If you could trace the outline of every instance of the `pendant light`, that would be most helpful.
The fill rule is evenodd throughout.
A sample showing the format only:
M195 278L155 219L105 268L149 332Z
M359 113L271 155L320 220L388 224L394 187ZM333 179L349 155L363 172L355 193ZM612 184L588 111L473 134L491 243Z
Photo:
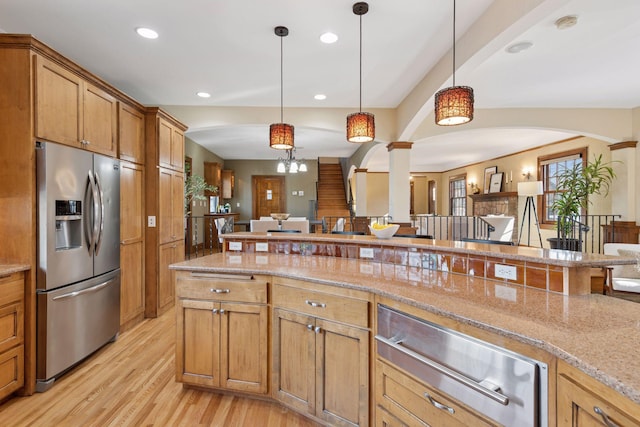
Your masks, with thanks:
M447 126L463 124L473 120L474 108L474 99L473 88L466 86L455 86L455 19L456 9L455 0L453 0L453 82L453 86L440 90L435 95L435 121L437 125Z
M294 146L294 126L283 122L283 37L288 36L288 28L283 26L279 26L274 29L275 34L280 37L280 41L281 47L280 52L281 56L280 79L281 87L280 96L281 112L280 123L270 124L270 147L275 149L286 150L291 150Z
M374 115L366 112L362 112L362 16L368 12L369 7L366 2L358 2L353 5L353 13L360 17L360 52L359 87L360 93L359 112L351 114L347 116L347 140L350 142L357 142L357 143L374 141L375 135L375 126Z

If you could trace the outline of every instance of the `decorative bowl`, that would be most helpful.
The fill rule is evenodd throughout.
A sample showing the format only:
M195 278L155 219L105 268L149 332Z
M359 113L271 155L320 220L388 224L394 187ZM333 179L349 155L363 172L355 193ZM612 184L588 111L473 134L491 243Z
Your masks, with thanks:
M388 239L392 237L398 230L400 226L399 224L391 224L381 229L373 228L370 224L369 228L371 233L380 239Z
M279 221L288 219L290 215L289 213L271 213L270 216L274 219Z

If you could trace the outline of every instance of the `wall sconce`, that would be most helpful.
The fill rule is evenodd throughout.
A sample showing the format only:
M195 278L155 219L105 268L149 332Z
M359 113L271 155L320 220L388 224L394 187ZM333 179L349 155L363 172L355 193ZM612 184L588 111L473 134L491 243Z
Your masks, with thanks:
M470 182L469 185L471 192L471 194L477 194L481 191L475 182Z
M527 181L531 179L532 174L532 170L529 168L524 168L523 171L522 176L526 178Z

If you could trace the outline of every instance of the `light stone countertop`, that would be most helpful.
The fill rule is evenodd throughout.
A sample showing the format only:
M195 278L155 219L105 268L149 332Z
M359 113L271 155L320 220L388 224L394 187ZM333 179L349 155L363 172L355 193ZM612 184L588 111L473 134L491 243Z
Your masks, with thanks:
M0 277L7 276L14 273L29 270L30 266L29 265L15 264L0 264Z
M515 285L456 274L361 260L316 256L265 254L225 253L211 255L175 264L169 267L176 270L244 274L265 274L326 284L367 291L510 338L547 351L574 366L640 404L640 308L640 304L600 295L568 296Z

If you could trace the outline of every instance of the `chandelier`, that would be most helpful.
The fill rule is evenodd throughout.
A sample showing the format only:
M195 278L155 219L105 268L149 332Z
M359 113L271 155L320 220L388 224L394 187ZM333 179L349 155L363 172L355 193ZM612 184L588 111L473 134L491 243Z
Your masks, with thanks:
M293 153L296 150L294 149L287 150L287 154L286 158L278 158L277 173L290 173L307 172L307 168L306 163L302 160L298 160L295 158Z

